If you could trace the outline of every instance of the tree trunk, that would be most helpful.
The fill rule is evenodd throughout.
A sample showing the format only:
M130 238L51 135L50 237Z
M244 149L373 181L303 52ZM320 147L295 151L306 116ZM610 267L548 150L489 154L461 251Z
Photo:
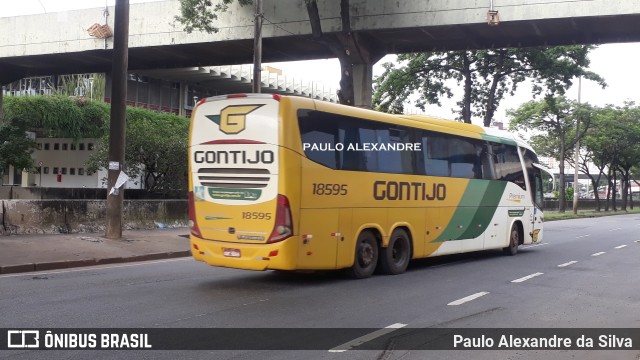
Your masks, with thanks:
M2 84L0 84L0 125L3 125L4 123L4 114L3 101L3 97Z
M614 169L613 174L613 179L612 198L612 209L614 212L617 211L617 206L616 202L617 196L617 173Z
M462 111L462 118L465 123L471 124L471 113L472 91L471 62L468 55L469 54L465 50L463 57L463 65L464 87L464 93Z
M633 194L631 190L631 184L629 179L626 184L627 190L627 204L630 210L633 210Z
M594 176L590 174L587 174L591 181L592 185L594 189L594 197L596 201L596 212L600 212L601 210L600 201L598 191L598 185L597 187L598 182ZM599 181L599 176L598 179Z
M495 94L499 81L499 77L494 77L489 93L487 101L487 106L484 118L483 123L485 127L490 127L496 109L495 102Z
M560 156L559 167L560 177L559 200L559 212L564 213L566 209L565 175L564 171L565 167L564 168L565 152L565 145L564 134L561 134L560 139Z
M360 36L351 31L350 22L350 0L340 0L342 31L334 37L328 37L323 33L316 0L307 2L307 8L313 36L317 41L328 47L339 60L341 68L340 90L338 92L338 99L341 104L371 108L372 88L372 65L383 57L383 53L372 53L370 45Z
M627 211L627 207L631 204L629 199L631 194L630 187L630 167L628 168L624 168L622 172L621 173L623 177L622 181L623 191L623 203L622 207L623 207L622 211ZM631 207L632 209L632 204Z
M496 68L490 89L487 97L486 110L484 118L483 123L485 127L490 127L496 109L495 100L495 94L497 90L498 85L503 75L503 71L504 61L506 54L506 50L500 50L497 63Z
M605 211L609 211L610 205L611 192L613 185L612 180L611 182L612 177L612 173L610 168L608 171L607 178L607 189L606 198Z

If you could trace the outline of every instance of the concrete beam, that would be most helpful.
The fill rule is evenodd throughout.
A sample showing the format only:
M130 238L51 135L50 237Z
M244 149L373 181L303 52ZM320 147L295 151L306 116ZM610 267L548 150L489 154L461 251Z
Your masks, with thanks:
M499 26L487 26L486 19L489 2L461 0L403 1L377 0L351 0L351 27L354 35L367 40L366 50L375 56L390 53L481 48L541 46L640 41L640 0L505 0L496 2L501 21ZM173 18L179 11L179 0L166 0L130 5L129 67L130 71L251 63L253 51L253 10L251 6L242 7L234 3L227 13L221 14L217 25L221 31L214 34L195 32L187 34ZM103 8L56 13L0 18L0 83L7 83L26 76L92 72L108 72L111 67L112 38L106 41L90 37L86 30L95 23L105 23ZM336 57L325 45L313 40L304 2L299 0L265 0L264 7L263 62L301 60ZM318 2L323 31L330 36L341 32L340 5L335 1ZM355 60L353 71L362 107L366 105L370 60ZM105 21L113 29L113 16ZM115 13L112 6L108 12Z

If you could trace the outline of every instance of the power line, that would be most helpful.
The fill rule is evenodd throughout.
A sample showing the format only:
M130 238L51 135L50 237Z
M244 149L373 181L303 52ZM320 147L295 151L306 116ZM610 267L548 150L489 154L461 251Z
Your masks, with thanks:
M265 21L283 31L289 34L294 36L298 36L300 34L295 34L287 30L279 25L274 23L267 18L263 15L262 16L262 17Z
M45 14L47 13L47 11L41 0L38 0L38 1L43 9Z

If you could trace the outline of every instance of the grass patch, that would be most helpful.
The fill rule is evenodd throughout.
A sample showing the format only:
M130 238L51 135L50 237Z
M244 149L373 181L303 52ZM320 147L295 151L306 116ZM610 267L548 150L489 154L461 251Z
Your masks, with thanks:
M573 213L572 209L568 209L565 213L561 213L557 211L544 211L544 220L549 221L570 219L583 218L590 218L608 216L618 215L635 214L640 213L640 208L637 207L632 210L627 208L627 211L617 210L619 211L602 211L598 212L594 210L579 210L577 215Z

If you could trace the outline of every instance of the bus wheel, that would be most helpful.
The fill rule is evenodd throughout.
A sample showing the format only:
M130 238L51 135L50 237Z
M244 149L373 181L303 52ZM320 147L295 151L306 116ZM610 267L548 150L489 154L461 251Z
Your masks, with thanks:
M363 231L359 236L357 241L355 254L354 265L348 270L351 276L358 279L370 277L376 268L378 260L378 243L374 234L370 231Z
M395 275L405 272L410 260L411 248L409 236L405 230L401 229L397 229L392 234L387 248L382 248L380 254L380 262L381 272L386 274Z
M520 243L520 234L518 228L518 227L515 223L512 227L510 234L510 239L509 246L505 248L503 248L503 252L507 255L512 256L516 255L518 251L518 247Z

